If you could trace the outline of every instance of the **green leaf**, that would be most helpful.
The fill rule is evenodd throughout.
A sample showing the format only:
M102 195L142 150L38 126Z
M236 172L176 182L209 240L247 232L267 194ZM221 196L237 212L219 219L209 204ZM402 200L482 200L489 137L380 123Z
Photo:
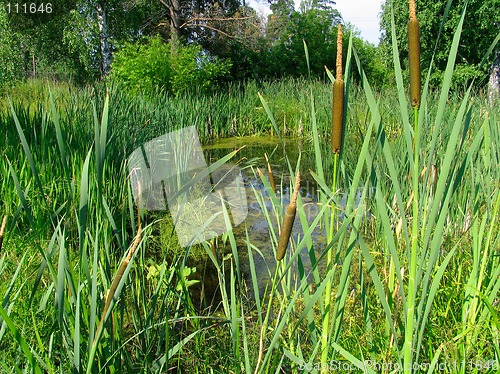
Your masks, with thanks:
M26 341L19 331L10 317L2 306L0 306L0 315L3 319L5 323L6 323L14 338L18 343L30 365L33 371L37 374L42 374L42 370L41 370L32 353L31 350Z

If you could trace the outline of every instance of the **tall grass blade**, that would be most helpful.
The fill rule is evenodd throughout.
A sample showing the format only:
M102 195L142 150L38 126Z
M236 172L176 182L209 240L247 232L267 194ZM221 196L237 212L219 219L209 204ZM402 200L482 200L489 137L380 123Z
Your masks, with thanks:
M45 201L47 203L44 191L39 176L38 170L34 161L34 159L21 126L15 111L12 103L9 98L9 103L11 110L12 115L14 120L17 132L20 139L23 150L28 161L35 180L35 183L41 195Z
M73 342L73 362L74 370L77 374L81 372L81 354L80 356L81 340L80 322L81 314L81 293L84 287L84 285L79 284L78 291L76 296L75 315L74 323Z
M27 215L30 224L32 228L36 228L36 225L35 225L33 216L30 209L25 195L20 185L19 180L15 171L12 166L9 159L7 157L7 162L9 166L9 169L17 191L19 197L21 201L21 204L23 208Z
M419 311L419 315L421 315L420 321L417 325L420 329L416 346L415 361L419 363L419 357L422 346L421 345L429 315L432 306L440 285L440 282L448 265L448 264L453 257L458 246L458 242L451 251L450 251L442 262L432 280L431 285L429 291L423 299L425 299L425 303L420 303L425 305L425 309L423 312Z
M33 371L37 374L42 374L42 371L31 351L31 350L26 341L17 328L10 317L2 306L0 306L0 315L4 321L7 325L14 338L19 344L23 352Z
M365 373L372 374L376 374L376 372L365 364L365 362L358 359L350 353L343 348L338 344L334 342L335 343L332 343L333 348L337 351L350 362Z
M448 57L447 65L445 70L438 103L438 107L434 123L434 130L431 145L430 154L433 155L439 135L440 134L444 116L445 109L448 102L448 97L452 81L459 44L467 7L467 1L454 34L453 40Z
M412 132L413 133L408 110L408 103L405 92L402 69L400 61L399 50L397 43L396 29L394 17L394 9L391 5L391 32L393 56L394 70L395 74L399 105L403 128L403 134L406 142L407 154L407 159L410 163L409 168L413 171L413 155L412 144L413 144L412 137L413 139Z
M53 98L52 92L49 86L49 94L50 102L52 113L53 121L55 126L57 143L58 143L58 147L60 152L61 162L67 181L68 185L72 184L71 183L71 174L69 170L67 155L66 148L64 141L59 119Z
M258 94L259 98L272 125L275 131L279 138L280 142L283 142L279 128L276 122L267 102L264 98L259 92Z
M307 64L308 74L309 79L311 79L311 72L310 65L309 54L307 44L305 40L303 40L303 44L306 61Z

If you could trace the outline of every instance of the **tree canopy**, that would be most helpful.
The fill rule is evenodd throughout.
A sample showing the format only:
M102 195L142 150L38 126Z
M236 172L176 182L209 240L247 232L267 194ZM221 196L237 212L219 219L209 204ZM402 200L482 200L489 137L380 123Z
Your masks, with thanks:
M298 10L293 0L268 0L271 12L267 19L260 15L243 0L61 0L52 6L51 12L24 13L8 11L5 3L0 4L0 86L27 77L47 77L53 79L72 79L82 82L102 78L107 75L116 52L126 48L129 54L133 44L137 50L151 42L149 37L159 36L163 43L181 46L195 45L203 56L216 59L225 66L225 80L264 79L306 75L325 77L325 66L331 68L335 65L337 25L344 22L333 0L303 0ZM379 47L362 40L354 27L348 24L344 28L344 47L348 45L349 31L353 33L353 42L369 80L377 84L387 84L391 58L391 8L394 12L397 39L403 66L406 66L407 52L406 30L408 17L407 0L387 0L383 7L381 21L382 39ZM500 0L469 0L458 60L457 70L463 82L472 77L480 77L484 83L490 65L478 66L499 30L500 13L495 11L498 7ZM421 26L422 66L428 68L433 55L435 64L433 79L437 81L445 67L453 34L466 0L428 2L417 0L418 14ZM310 72L304 54L304 40L308 46ZM439 34L445 13L447 17ZM446 12L448 1L451 5ZM176 49L168 47L171 52Z
M428 69L434 55L434 67L433 82L438 81L446 67L449 52L453 39L454 33L466 4L467 8L458 52L455 78L459 80L455 83L460 85L467 82L472 78L477 78L485 85L494 54L490 56L488 64L480 65L491 44L500 31L500 0L452 0L447 10L447 1L430 1L416 0L417 10L417 16L420 24L421 38L421 65L424 69ZM408 0L387 0L383 5L380 25L382 32L380 48L384 53L388 61L391 57L391 9L394 15L397 41L403 66L407 65L408 50L407 35L408 13Z

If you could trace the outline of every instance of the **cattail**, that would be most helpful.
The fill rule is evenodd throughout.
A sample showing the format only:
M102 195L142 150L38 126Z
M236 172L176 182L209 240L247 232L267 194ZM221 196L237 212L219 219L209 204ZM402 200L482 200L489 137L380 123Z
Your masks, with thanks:
M416 17L416 9L415 0L409 0L409 7L410 19L408 25L409 58L410 84L410 95L412 107L420 107L421 84L420 63L420 32L419 23Z
M216 241L214 237L211 242L211 251L217 263L219 263L218 251L217 250Z
M111 306L111 303L119 286L120 282L124 275L125 271L137 249L141 241L142 227L140 217L140 211L141 203L140 199L142 192L141 188L141 184L139 181L138 186L138 192L139 200L137 205L138 207L137 216L138 214L138 219L137 230L135 238L131 246L128 248L127 255L122 261L117 271L105 298L105 303L103 311L98 327L97 332L94 338L93 345L95 348L100 332L103 327L105 318L108 311Z
M0 249L1 251L3 241L4 233L7 221L7 216L4 216L2 222L0 229Z
M336 77L333 87L332 125L332 151L337 154L341 152L344 114L344 82L342 78L342 26L338 24L337 46L336 69Z
M267 162L268 176L270 184L271 187L274 193L276 193L276 187L274 179L274 177L271 166L268 159L267 154L265 154L266 162Z
M297 172L293 194L291 197L290 202L285 211L285 215L279 238L277 253L276 257L277 261L281 261L285 255L288 244L290 238L293 225L295 219L296 209L296 202L298 195L300 187L300 174L301 173Z

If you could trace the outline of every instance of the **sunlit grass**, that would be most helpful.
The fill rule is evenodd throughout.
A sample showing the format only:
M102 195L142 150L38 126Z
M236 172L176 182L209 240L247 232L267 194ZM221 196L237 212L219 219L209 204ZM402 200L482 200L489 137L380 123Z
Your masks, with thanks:
M455 362L464 373L469 362L499 361L498 306L500 283L499 231L500 182L498 108L489 106L483 94L473 92L449 93L453 64L449 67L443 87L433 92L424 85L417 127L414 126L395 45L395 69L398 91L374 92L365 79L354 84L346 73L346 127L342 157L338 160L339 180L333 183L334 157L331 151L331 84L319 81L295 80L242 84L210 97L191 95L175 98L159 95L152 99L125 96L118 87L111 87L107 97L103 89L82 89L64 85L33 84L31 91L22 87L0 100L1 153L0 172L0 217L8 216L0 259L0 371L71 372L165 372L176 368L186 372L300 372L299 367L321 370L322 336L327 328L328 358L360 367L365 360L403 365L405 336L411 344L411 363ZM270 283L258 278L255 265L264 250L244 227L245 238L236 238L233 230L196 248L196 255L210 262L220 298L199 303L197 290L210 280L196 277L204 270L188 261L188 251L177 246L172 224L160 214L138 211L127 178L126 158L135 147L167 131L195 124L204 142L221 137L272 133L277 145L288 151L281 139L302 136L314 160L291 156L284 158L292 192L296 174L312 176L318 184L318 213L312 221L306 216L302 196L297 195L295 227L282 261L266 258ZM251 191L262 208L269 228L268 246L276 253L288 199L276 174L276 193L265 172L253 176L265 187ZM416 263L413 285L415 318L408 324L409 270ZM325 325L325 292L331 284L331 317ZM360 69L354 49L350 48L349 69ZM321 231L328 240L316 245L310 234ZM244 251L250 274L242 274L241 257ZM459 46L455 44L449 56L452 62ZM326 267L328 253L332 253L332 267ZM224 223L230 227L229 215L225 211ZM114 280L114 298L108 298ZM415 128L420 141L414 144Z

